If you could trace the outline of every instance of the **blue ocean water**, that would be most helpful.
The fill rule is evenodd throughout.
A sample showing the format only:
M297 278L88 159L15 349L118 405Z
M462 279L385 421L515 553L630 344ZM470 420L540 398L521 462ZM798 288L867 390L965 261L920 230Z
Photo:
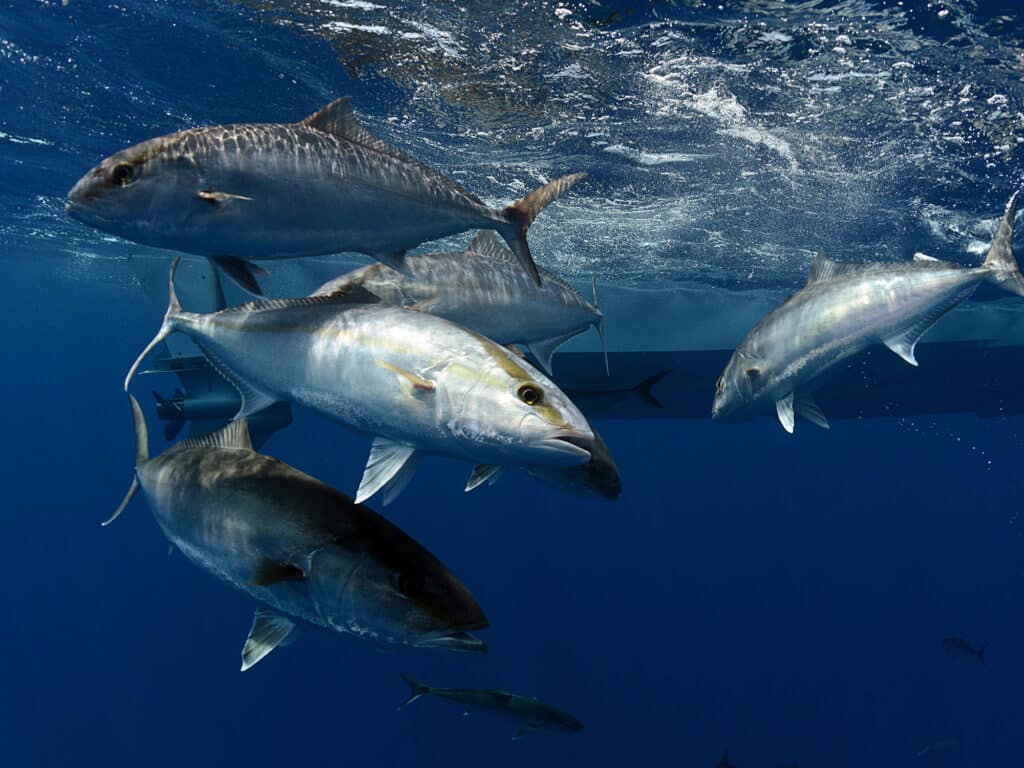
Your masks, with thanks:
M658 413L623 419L613 403L592 416L620 466L624 493L615 503L577 498L513 473L491 488L463 494L467 465L432 457L386 515L439 556L470 588L490 618L485 656L379 649L311 628L248 673L237 672L253 602L169 551L141 498L110 528L100 527L130 483L134 437L120 384L126 369L158 327L164 296L150 297L135 263L169 264L168 254L119 241L71 221L62 211L67 190L98 159L142 139L196 125L296 120L345 93L372 130L502 205L557 174L586 169L592 178L537 219L530 237L538 262L583 286L597 275L613 351L729 349L745 334L760 308L800 286L816 250L851 259L906 259L917 250L965 264L977 263L1007 198L1022 182L1024 27L1015 4L970 2L521 3L324 1L67 3L6 0L0 7L0 254L4 266L1 400L6 406L4 605L3 765L507 765L714 765L725 749L739 767L1019 765L1024 635L1019 462L1024 436L1018 415L975 416L985 403L950 404L945 414L915 415L911 390L887 418L842 419L826 433L801 422L792 437L766 417L730 426ZM407 692L400 671L440 686L502 688L542 698L579 716L585 731L511 739L515 728L429 699L396 711ZM370 440L299 410L262 449L349 493L358 484ZM998 334L963 329L964 338L1019 346L1018 300L985 295L941 321L954 337L969 318L1002 312ZM271 291L291 293L366 260L348 256L272 265ZM915 385L923 392L958 376L957 369L922 354ZM989 645L985 664L942 648L950 635ZM163 446L147 399L154 451Z

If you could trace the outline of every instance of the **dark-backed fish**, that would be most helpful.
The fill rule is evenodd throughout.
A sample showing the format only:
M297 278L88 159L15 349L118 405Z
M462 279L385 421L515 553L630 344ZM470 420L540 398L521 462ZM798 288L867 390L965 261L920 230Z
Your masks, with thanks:
M505 239L532 280L539 285L540 277L525 236L537 213L587 175L569 174L546 184L505 209L492 208L448 178L374 136L356 120L348 98L339 99L298 123L225 125L191 129L151 139L110 156L83 176L70 191L67 213L86 224L139 243L208 257L247 291L261 293L255 275L264 271L249 262L352 251L365 253L403 272L406 251L424 242L469 230L492 229Z
M145 418L136 400L130 396L137 439L136 469L130 490L107 524L119 516L141 486L156 520L171 543L197 565L261 602L242 653L242 671L247 670L292 635L296 619L382 644L483 652L486 644L469 633L489 623L468 589L430 552L390 522L327 485L278 460L252 451L244 418L216 432L177 443L158 456L150 458Z
M520 724L517 736L523 736L539 730L549 730L576 732L583 730L583 724L567 712L533 698L510 693L505 690L441 688L430 687L404 673L401 678L410 686L410 695L399 707L404 707L425 695L431 695L454 702L465 708L484 710L503 716Z
M985 652L988 646L987 643L977 647L972 646L963 636L948 637L943 639L943 647L946 652L955 655L961 655L974 658L981 664L985 665Z

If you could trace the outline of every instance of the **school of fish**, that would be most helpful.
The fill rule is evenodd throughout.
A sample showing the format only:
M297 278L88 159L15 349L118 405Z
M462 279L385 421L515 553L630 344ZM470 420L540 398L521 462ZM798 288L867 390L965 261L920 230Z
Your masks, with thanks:
M609 447L553 377L552 357L559 346L594 326L609 361L595 282L590 302L559 277L537 266L525 235L542 209L587 177L585 173L564 174L503 209L491 207L444 175L369 133L343 97L297 123L217 125L150 139L102 160L69 191L68 214L90 226L135 242L205 257L257 300L211 312L187 312L176 296L177 256L170 270L167 310L156 334L127 371L125 392L148 355L172 333L186 334L239 395L237 413L222 429L182 440L151 458L143 410L129 393L137 446L132 487L106 524L118 517L141 488L166 539L195 564L254 599L258 607L241 655L243 672L292 639L299 621L380 644L483 653L487 644L473 634L489 624L469 589L428 550L363 503L379 494L385 506L411 485L421 455L441 454L470 464L465 491L495 483L506 469L519 468L553 487L609 500L620 496L621 480ZM967 269L919 254L909 263L846 264L818 255L804 286L761 320L738 345L717 384L710 415L716 420L742 419L773 408L783 428L792 434L797 415L825 429L830 424L813 397L828 372L871 345L883 344L913 366L920 336L985 282L1024 296L1024 279L1011 247L1020 192L1012 195L983 264ZM295 403L373 438L361 481L351 497L254 448L247 425L269 407ZM519 737L537 730L580 731L583 724L557 707L507 691L431 688L403 674L411 690L407 704L427 694L515 720ZM338 276L307 297L263 298L257 261L339 253L364 253L379 262ZM408 254L425 242L471 230L476 235L462 252ZM985 658L962 640L947 639L946 648ZM645 394L664 372L640 384Z

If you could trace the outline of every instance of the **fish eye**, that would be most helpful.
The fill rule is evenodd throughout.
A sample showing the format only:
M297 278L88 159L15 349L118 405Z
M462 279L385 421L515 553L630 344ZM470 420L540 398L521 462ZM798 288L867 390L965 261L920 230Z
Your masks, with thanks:
M518 397L526 404L532 406L541 403L543 399L543 392L537 385L527 383L520 386L517 392Z
M112 168L111 173L111 178L113 182L123 187L131 183L133 176L133 168L130 164L124 163L119 163Z
M409 598L416 598L422 594L424 585L423 580L420 576L407 572L403 572L398 575L396 587L401 594Z
M724 375L719 377L716 384L716 391L721 394L724 390L725 379Z

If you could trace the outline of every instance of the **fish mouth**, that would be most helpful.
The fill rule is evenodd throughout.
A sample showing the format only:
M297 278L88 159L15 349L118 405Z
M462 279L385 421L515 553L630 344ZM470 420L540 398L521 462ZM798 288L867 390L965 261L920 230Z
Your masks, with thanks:
M586 463L591 460L591 448L594 440L592 431L583 431L568 429L563 429L550 434L541 440L540 444L562 456L579 458L576 464Z
M475 653L484 653L488 650L486 643L482 640L468 632L462 631L432 634L422 638L414 643L414 647L421 648L436 649Z

